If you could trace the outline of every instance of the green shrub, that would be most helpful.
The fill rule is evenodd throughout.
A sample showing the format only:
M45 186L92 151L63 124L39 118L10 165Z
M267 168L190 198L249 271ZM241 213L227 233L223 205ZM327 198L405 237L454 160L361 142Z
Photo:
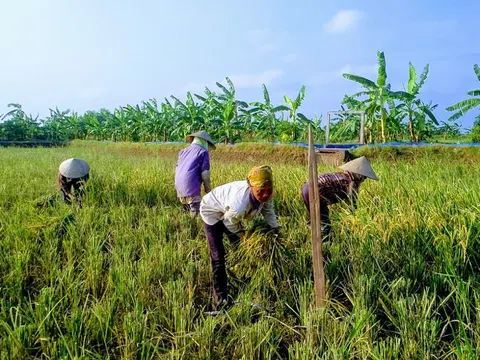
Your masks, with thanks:
M476 125L472 130L471 135L471 141L474 142L480 142L480 125Z

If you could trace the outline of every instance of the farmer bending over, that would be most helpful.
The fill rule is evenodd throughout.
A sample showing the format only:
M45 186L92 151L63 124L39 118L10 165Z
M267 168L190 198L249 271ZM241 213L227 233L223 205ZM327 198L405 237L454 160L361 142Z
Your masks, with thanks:
M320 200L320 214L322 226L322 237L327 238L331 231L328 206L343 201L350 201L356 210L357 205L356 203L360 185L365 179L370 178L374 180L378 180L368 160L363 156L338 167L346 172L337 172L318 174L318 184ZM310 218L309 183L307 180L302 189L302 196ZM310 226L310 219L308 222Z
M227 277L225 267L225 251L223 243L223 234L226 234L232 244L236 247L246 231L242 224L242 220L249 220L262 213L267 224L278 233L279 227L274 209L273 196L273 180L272 171L269 166L260 166L250 170L246 180L232 182L215 188L203 197L200 206L200 215L203 221L205 233L209 245L213 276L213 284L218 303L218 308L224 308L232 304L228 296L227 285Z
M84 184L88 181L90 168L87 162L78 158L71 158L64 161L60 164L57 178L57 182L64 202L70 204L73 199L82 197L84 194Z
M215 144L206 131L201 131L190 135L186 139L191 145L179 152L175 175L175 185L177 192L177 196L183 205L185 211L190 211L190 215L198 216L201 198L201 184L203 183L205 193L211 192L210 173L210 166L209 149L216 149Z

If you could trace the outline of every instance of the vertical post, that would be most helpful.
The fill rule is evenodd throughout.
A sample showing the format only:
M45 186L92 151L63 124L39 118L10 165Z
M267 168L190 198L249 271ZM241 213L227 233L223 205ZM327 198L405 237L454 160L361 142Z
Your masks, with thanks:
M325 141L325 145L324 147L326 148L328 144L329 139L329 135L330 119L330 112L327 112L326 126Z
M360 125L360 144L364 145L362 144L366 143L364 141L364 134L365 116L365 112L361 112Z
M321 232L320 203L317 175L317 167L315 151L311 125L309 125L309 154L308 158L309 180L309 193L310 211L311 227L312 249L312 255L314 279L315 296L316 304L318 308L325 306L325 276L323 264L322 239Z

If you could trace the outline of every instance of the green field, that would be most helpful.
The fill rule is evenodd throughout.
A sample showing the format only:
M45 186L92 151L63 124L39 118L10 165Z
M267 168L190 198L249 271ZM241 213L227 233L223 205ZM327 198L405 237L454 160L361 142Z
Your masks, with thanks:
M233 296L239 301L225 316L209 317L202 313L212 308L211 270L207 244L200 221L183 214L173 186L176 154L181 147L87 142L74 142L70 147L45 149L0 148L0 359L43 358L154 359L163 358L202 359L229 358L257 359L280 358L303 359L477 359L480 355L480 153L475 149L374 150L367 152L380 181L367 181L361 188L357 212L353 213L347 204L332 207L332 241L324 244L328 305L324 310L314 310L310 235L300 191L308 173L304 160L305 149L255 145L235 147L220 146L212 155L212 182L214 186L245 178L250 167L267 163L273 167L275 183L275 206L283 232L280 240L261 233L261 221L250 225L250 237L234 252L227 244L229 277ZM93 168L83 208L61 204L55 181L59 162L73 156L86 159ZM268 312L247 305L252 301L263 305ZM319 172L333 171L333 167L320 165Z

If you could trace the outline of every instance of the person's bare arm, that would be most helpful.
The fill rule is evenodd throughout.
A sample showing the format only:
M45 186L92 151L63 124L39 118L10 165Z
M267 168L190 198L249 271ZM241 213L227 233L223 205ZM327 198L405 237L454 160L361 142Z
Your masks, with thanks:
M211 190L211 189L210 171L206 170L201 173L201 175L205 192L206 193L210 192Z

